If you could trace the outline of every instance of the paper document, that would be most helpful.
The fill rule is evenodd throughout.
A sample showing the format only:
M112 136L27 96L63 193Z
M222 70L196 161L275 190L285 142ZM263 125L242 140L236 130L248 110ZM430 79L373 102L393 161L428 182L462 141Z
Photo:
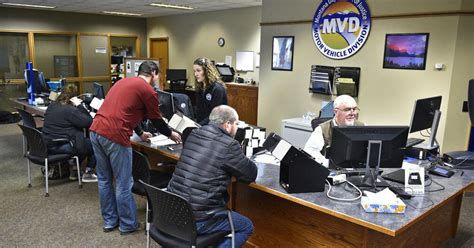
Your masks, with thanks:
M158 146L163 146L177 143L173 141L167 137L163 135L157 135L159 136L155 136L149 139L152 144Z
M95 97L94 97L90 104L90 107L95 108L93 109L99 110L104 101L104 99L99 99Z
M282 139L277 145L273 151L272 153L275 157L281 161L284 157L290 148L291 148L291 144L286 141Z
M81 104L82 102L82 100L77 97L74 97L70 98L70 101L74 104L72 105L77 106Z
M169 126L181 133L183 133L184 129L188 128L189 127L199 127L197 126L199 125L189 118L183 115L183 116L177 115L179 114L174 114L170 120L168 124L169 124Z

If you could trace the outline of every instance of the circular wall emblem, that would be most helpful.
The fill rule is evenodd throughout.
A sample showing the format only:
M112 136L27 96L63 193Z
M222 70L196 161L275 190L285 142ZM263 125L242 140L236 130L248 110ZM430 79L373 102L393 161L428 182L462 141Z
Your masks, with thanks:
M313 18L312 27L312 35L315 45L321 53L327 57L334 59L344 59L353 55L360 50L367 39L370 31L371 23L370 11L365 0L323 0L317 9Z

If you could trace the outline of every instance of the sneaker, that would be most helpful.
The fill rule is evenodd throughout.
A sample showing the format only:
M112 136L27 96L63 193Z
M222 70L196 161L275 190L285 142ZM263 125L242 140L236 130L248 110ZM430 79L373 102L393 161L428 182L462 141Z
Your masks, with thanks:
M94 173L90 172L87 172L83 174L82 181L85 182L98 182L97 177Z

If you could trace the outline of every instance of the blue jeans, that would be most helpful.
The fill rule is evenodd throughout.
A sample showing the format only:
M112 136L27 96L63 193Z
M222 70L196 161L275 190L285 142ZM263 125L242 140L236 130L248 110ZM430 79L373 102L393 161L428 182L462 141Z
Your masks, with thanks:
M240 247L246 242L253 232L253 225L250 219L236 212L231 212L231 214L234 226L235 236L235 247ZM228 220L227 215L222 215L222 218L216 221L212 219L204 221L196 222L197 230L197 234L204 234L211 233L219 231L230 231L231 229L230 224ZM231 247L232 240L229 238L227 238L217 246L218 248Z
M104 137L91 131L91 139L97 162L96 170L98 178L98 186L101 212L104 220L104 227L107 228L118 226L120 231L125 232L135 230L138 226L136 215L136 204L131 191L133 185L132 170L132 148L123 146L115 143ZM115 176L115 190L113 184L113 179Z

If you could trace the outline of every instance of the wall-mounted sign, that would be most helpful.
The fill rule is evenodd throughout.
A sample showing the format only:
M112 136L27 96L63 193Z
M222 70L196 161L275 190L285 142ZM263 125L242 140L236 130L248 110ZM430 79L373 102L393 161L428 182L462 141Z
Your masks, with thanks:
M371 20L370 11L365 0L323 0L317 9L313 18L312 29L312 36L316 46L321 53L327 57L334 59L345 59L355 54L361 48L368 38L371 26Z

